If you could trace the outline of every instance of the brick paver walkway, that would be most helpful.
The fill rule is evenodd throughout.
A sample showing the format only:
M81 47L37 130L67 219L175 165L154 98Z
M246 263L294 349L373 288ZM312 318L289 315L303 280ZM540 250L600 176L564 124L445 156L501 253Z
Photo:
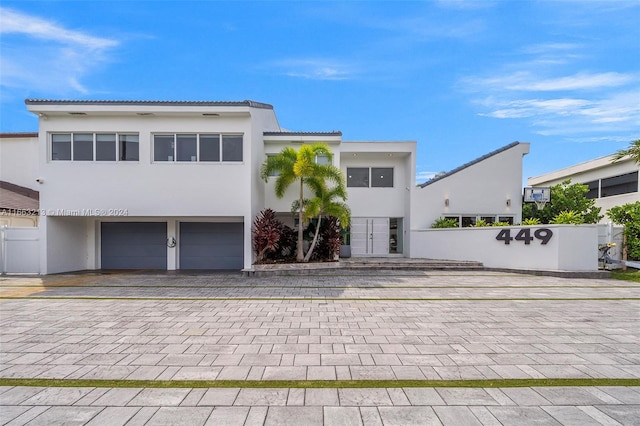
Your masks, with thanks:
M610 280L568 279L482 272L434 272L371 275L244 278L234 274L198 275L126 274L61 275L42 278L0 278L0 320L0 379L227 380L471 380L589 378L640 378L640 285ZM189 418L188 424L347 424L539 424L635 424L640 418L640 389L631 387L525 388L252 389L128 388L48 388L9 386L0 389L0 423L23 424L50 424L56 420L77 418L77 424L176 424Z

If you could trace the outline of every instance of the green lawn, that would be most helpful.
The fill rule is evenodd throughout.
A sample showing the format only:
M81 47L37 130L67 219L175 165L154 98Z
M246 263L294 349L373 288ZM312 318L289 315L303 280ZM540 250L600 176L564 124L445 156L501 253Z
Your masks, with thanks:
M616 270L612 271L611 277L615 279L629 281L636 282L640 283L640 270L632 269L634 268L630 268L626 270L628 271Z

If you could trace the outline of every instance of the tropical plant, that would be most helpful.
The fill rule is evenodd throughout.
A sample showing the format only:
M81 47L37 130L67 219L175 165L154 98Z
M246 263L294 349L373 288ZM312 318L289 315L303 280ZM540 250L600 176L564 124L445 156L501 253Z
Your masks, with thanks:
M458 220L449 218L447 218L441 217L437 219L432 223L431 228L457 228L459 227Z
M292 241L291 236L293 230L285 225L277 219L274 211L270 209L264 209L256 218L253 223L252 236L254 250L256 254L257 261L260 262L268 258L273 259L283 258L289 256L292 252L292 248L295 247L295 240Z
M303 261L308 262L311 258L318 241L318 237L321 229L323 215L327 215L335 217L338 221L339 225L344 229L350 225L350 209L343 201L347 199L346 189L343 182L333 187L328 188L323 179L309 178L306 185L313 190L315 197L303 201L302 211L304 220L308 220L314 217L317 218L314 235L313 239ZM294 201L292 205L292 210L298 211L300 208L298 201Z
M625 244L626 246L628 258L634 260L640 260L640 201L634 203L630 203L620 206L615 206L608 210L607 214L614 223L624 225Z
M483 219L477 219L475 224L474 227L483 227L492 226L488 222Z
M275 193L278 198L282 198L289 187L295 183L299 184L297 213L299 222L298 229L298 236L296 261L304 261L303 242L303 225L304 221L303 214L304 189L311 179L321 180L325 182L329 181L338 186L343 185L344 179L342 172L336 167L331 164L316 164L317 156L326 156L331 160L332 154L328 146L322 143L315 143L308 145L302 145L297 151L290 147L283 148L279 154L267 157L261 167L261 177L266 183L269 179L269 175L278 174L275 181Z
M533 218L527 218L522 220L522 225L527 226L535 225L539 225L541 223L539 218L535 217L531 217Z
M630 142L628 149L619 150L614 154L612 162L617 162L628 156L632 158L636 163L640 164L640 139Z
M584 223L584 217L579 213L575 211L563 211L556 215L549 223L552 224L572 224L576 225Z
M508 222L504 222L496 221L498 222L494 222L491 226L497 227L510 226L512 225Z
M337 255L339 255L341 240L341 221L337 218L329 215L322 223L320 227L320 232L317 245L312 257L312 259L333 261Z
M561 212L569 211L573 211L579 214L583 217L583 223L597 223L603 217L600 213L600 208L595 206L595 199L586 198L586 194L589 190L588 186L583 184L571 184L571 180L567 179L561 183L551 187L551 201L542 209L537 209L536 205L528 204L523 205L523 221L529 218L536 218L540 220L540 223L547 224Z

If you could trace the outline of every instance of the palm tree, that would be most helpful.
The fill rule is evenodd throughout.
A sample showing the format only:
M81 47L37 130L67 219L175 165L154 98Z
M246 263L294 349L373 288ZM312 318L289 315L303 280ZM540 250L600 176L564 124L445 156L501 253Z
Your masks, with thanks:
M614 155L613 162L619 161L625 157L630 156L636 163L640 164L640 139L631 142L628 147L629 148L617 151Z
M333 216L337 218L343 230L348 227L350 223L350 210L347 204L343 202L347 199L346 189L343 181L331 188L328 188L322 179L311 178L307 182L307 186L311 188L316 196L309 200L303 200L303 217L307 220L317 216L317 222L313 239L309 249L305 256L304 261L308 263L316 246L323 216ZM297 210L299 206L297 199L292 207ZM336 200L341 198L343 201Z
M316 164L317 156L325 156L332 160L332 154L328 146L322 143L315 143L310 145L302 145L297 151L290 147L283 148L279 154L274 156L269 156L261 166L261 177L266 183L273 172L279 173L275 182L275 193L278 198L282 198L289 186L295 182L299 182L299 193L297 209L299 222L298 229L298 239L296 261L304 261L303 242L303 216L304 188L311 179L333 182L337 186L343 185L344 178L340 170L331 164Z

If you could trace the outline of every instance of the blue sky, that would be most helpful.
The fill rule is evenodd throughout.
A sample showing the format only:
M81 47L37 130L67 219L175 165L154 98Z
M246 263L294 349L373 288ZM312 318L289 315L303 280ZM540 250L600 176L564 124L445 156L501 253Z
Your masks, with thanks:
M417 179L420 183L436 172L447 171L516 140L531 142L531 153L524 158L524 178L612 153L640 136L640 1L484 1L376 2L116 1L1 1L0 132L37 131L37 120L24 108L24 98L167 100L254 100L273 104L283 129L302 131L342 130L344 140L414 140L418 142Z

